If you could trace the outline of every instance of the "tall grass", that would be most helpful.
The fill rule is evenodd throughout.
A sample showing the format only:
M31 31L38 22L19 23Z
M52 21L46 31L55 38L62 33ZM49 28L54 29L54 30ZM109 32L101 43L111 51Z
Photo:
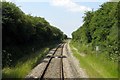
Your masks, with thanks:
M2 70L2 74L3 78L24 78L32 69L41 58L46 55L46 54L49 50L49 48L46 48L42 49L33 54L33 53L30 55L26 56L23 58L19 60L19 64L18 62L15 67L6 67Z
M78 44L71 42L70 45L71 48L74 56L79 60L80 64L81 67L85 69L86 72L90 78L118 78L118 64L117 62L113 62L109 60L106 58L104 53L102 54L100 54L96 55L96 52L93 51L87 47L83 46L78 46ZM81 56L80 54L85 54L85 56ZM75 48L77 49L74 49Z

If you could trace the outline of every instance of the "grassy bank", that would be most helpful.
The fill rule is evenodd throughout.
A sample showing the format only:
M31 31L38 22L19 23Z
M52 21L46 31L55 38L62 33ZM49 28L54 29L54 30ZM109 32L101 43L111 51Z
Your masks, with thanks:
M90 78L118 78L118 63L116 62L108 61L110 60L106 59L104 54L100 54L98 55L94 54L97 53L90 50L91 49L84 47L86 46L78 46L78 44L73 42L71 42L70 45L72 51L74 56L79 60L80 64L80 66L84 69L85 69L86 72Z
M36 62L37 64L42 57L43 59L43 55L44 57L49 50L49 48L44 48L40 50L34 53L35 54L31 53L30 55L26 56L18 61L18 62L15 67L7 67L3 68L2 73L2 77L5 78L24 78L33 68L36 64Z

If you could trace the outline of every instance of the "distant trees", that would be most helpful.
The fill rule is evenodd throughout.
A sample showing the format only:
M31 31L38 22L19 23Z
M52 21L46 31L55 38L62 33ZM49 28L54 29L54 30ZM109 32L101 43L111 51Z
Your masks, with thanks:
M119 21L118 17L120 8L117 7L120 7L119 4L120 3L114 2L108 2L103 4L102 4L100 9L99 9L95 11L89 11L85 13L84 20L83 19L84 23L77 31L76 31L72 33L73 41L75 41L79 43L80 44L85 44L91 46L93 49L94 51L95 46L99 46L101 51L101 53L107 52L109 54L109 58L115 60L117 59L118 61L118 56L120 56L120 53L118 51L118 19Z
M4 50L2 55L4 60L3 61L3 66L6 65L6 64L8 60L5 58L8 56L8 52L11 55L10 58L13 62L25 55L28 54L32 47L36 47L39 48L43 46L44 46L49 43L62 41L64 39L64 35L62 31L59 29L50 25L44 18L38 17L34 17L30 15L26 15L25 13L21 11L22 10L13 3L9 2L2 2L2 32L3 50ZM25 47L26 49L26 50L24 49ZM28 51L28 52L25 51L29 50Z
M65 33L64 35L64 39L68 39L68 37Z

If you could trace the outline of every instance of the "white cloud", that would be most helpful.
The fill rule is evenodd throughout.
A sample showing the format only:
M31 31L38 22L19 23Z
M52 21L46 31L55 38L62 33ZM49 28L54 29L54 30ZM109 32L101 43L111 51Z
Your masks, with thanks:
M51 0L1 0L3 1L16 2L49 2Z
M107 1L114 2L119 2L120 0L109 0Z
M111 1L116 2L120 1L120 0L73 0L73 2L102 2ZM50 2L52 0L7 0L5 1L10 1L10 2L14 1L19 2ZM1 0L4 1L6 0ZM63 0L65 1L67 0Z
M70 11L74 12L78 12L91 11L92 9L88 7L76 4L76 3L70 0L51 0L50 3L50 4L54 6L63 7Z

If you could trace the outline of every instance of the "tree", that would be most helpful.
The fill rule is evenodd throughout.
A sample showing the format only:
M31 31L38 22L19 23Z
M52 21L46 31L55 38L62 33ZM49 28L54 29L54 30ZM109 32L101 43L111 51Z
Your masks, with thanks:
M31 48L33 47L37 49L38 49L50 43L58 41L56 42L58 42L62 41L64 36L63 32L59 29L50 25L49 22L48 22L43 18L35 16L27 15L20 10L14 3L8 2L2 2L2 36L3 46L3 50L5 50L5 51L2 56L3 56L4 59L3 64L4 62L3 66L5 66L8 60L9 59L5 59L5 58L8 54L12 55L10 57L13 63L24 56L30 54L31 52Z
M117 3L113 2L113 3L108 2L103 4L102 3L101 8L98 9L98 10L90 12L91 11L86 12L84 18L83 16L84 20L83 18L84 23L79 29L72 33L73 39L75 41L79 43L80 44L82 44L91 45L94 51L95 46L99 46L101 50L102 53L108 52L106 53L110 56L107 57L114 60L118 60L118 57L120 54L118 51L118 32L119 16L120 8L119 3ZM117 57L114 56L118 55L117 56Z

